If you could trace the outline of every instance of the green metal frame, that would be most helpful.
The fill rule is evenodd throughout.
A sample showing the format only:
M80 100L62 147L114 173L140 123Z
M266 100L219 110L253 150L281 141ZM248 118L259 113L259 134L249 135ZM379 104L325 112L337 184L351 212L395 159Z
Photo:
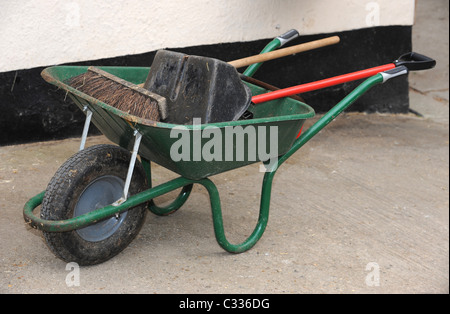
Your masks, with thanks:
M265 46L265 47L261 52L261 54L264 53L270 52L281 47L281 41L277 38L275 38ZM252 77L255 73L261 66L264 63L258 63L250 65L244 72L243 75L250 77Z
M278 162L271 166L265 174L263 180L260 201L260 208L258 221L252 233L246 240L239 244L230 244L225 235L219 192L214 183L209 179L193 180L181 177L155 187L151 187L151 169L149 160L141 159L150 183L148 189L127 199L127 201L117 206L110 205L71 219L60 221L47 221L36 216L32 213L42 202L45 192L41 192L26 203L23 212L25 221L32 226L47 232L63 232L83 228L148 201L149 210L157 215L168 215L179 209L187 200L194 184L199 184L205 187L209 194L216 240L223 249L229 252L238 253L246 251L253 247L262 236L268 223L272 184L274 176L279 167L291 156L347 108L372 87L385 81L385 77L380 73L365 81L334 107L299 137L294 143L288 152L278 158ZM183 188L177 198L169 205L165 207L159 207L152 201L155 198L180 188Z
M266 45L260 53L261 54L273 51L281 47L287 43L298 37L299 35L298 31L294 29L291 30L275 38L270 42ZM252 77L255 73L261 66L264 63L257 63L251 65L244 71L243 75L247 76L248 77Z

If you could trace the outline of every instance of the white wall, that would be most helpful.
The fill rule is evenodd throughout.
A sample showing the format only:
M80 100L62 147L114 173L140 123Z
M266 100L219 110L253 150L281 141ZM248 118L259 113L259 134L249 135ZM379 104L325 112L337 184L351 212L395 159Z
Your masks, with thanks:
M297 29L302 34L316 34L349 30L381 25L412 25L414 20L414 0L213 0L130 0L126 1L112 0L0 0L0 72L64 63L141 53L169 47L180 47L227 42L249 41L274 37L292 28Z

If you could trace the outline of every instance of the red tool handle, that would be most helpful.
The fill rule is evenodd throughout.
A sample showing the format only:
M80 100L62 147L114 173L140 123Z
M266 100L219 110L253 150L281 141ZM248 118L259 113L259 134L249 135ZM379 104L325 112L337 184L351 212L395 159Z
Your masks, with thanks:
M369 77L404 65L409 71L417 71L430 69L436 66L436 61L433 59L428 57L414 52L410 52L403 55L397 60L392 63L364 70L343 75L311 83L305 84L268 93L252 97L252 102L256 104L272 100L290 96L324 88L352 81Z
M332 86L369 77L381 72L387 71L396 67L397 66L393 63L388 64L372 68L343 75L330 78L315 82L300 85L267 93L255 96L252 98L252 102L256 104L290 96L303 93L309 92L315 90L321 89Z

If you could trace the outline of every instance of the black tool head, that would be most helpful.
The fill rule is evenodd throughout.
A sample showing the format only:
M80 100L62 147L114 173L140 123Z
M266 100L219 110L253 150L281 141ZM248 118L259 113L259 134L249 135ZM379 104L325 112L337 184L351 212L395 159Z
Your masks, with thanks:
M145 84L143 88L166 98L168 115L164 122L178 124L191 124L194 118L201 118L201 124L208 123L231 121L238 120L250 105L252 95L250 89L242 82L236 69L227 63L216 59L190 55L164 50L159 50L155 57Z

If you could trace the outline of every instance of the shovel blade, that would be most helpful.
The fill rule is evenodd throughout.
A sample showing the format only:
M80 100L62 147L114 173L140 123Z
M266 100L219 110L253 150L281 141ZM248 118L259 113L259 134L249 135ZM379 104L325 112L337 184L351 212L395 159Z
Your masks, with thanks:
M161 50L157 52L143 88L166 98L167 106L167 117L163 122L177 124L192 124L194 118L200 118L202 124L213 123L238 120L250 105L252 95L250 89L242 82L236 69L227 63L213 58L194 56L165 50Z

